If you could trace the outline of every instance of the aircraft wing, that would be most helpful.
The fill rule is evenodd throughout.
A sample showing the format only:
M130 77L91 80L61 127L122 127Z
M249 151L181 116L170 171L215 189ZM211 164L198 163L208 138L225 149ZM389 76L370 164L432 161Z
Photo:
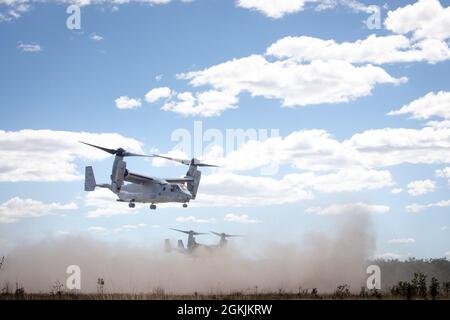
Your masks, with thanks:
M124 178L125 181L135 183L141 183L139 184L146 183L153 183L166 184L169 182L164 179L162 179L156 178L134 173L128 171L125 177Z
M182 178L167 178L161 179L169 183L181 183L192 182L195 180L191 177L186 177Z

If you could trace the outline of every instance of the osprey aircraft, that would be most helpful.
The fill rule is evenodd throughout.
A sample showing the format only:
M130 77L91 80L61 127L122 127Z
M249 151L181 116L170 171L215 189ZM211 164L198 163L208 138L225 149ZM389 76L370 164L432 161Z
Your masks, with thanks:
M117 149L110 149L84 142L80 142L86 145L102 150L115 156L114 162L112 167L111 180L111 184L97 184L94 174L92 166L85 167L85 191L94 191L96 187L105 188L110 190L118 196L117 202L128 202L130 208L134 208L136 203L150 203L150 209L156 209L156 204L161 203L182 203L185 209L189 201L196 198L197 193L201 177L201 172L197 167L219 167L217 166L203 163L194 158L189 160L178 159L160 155L147 155L132 153L121 148ZM139 157L155 157L162 158L190 166L184 178L157 178L134 173L128 170L124 158L132 156Z
M182 240L178 240L177 246L177 250L182 253L186 253L190 254L194 252L194 250L201 246L207 248L209 246L205 246L196 242L196 240L195 236L207 234L208 233L200 233L192 230L188 231L170 228L172 230L188 234L188 237L187 246L185 247ZM170 252L172 249L169 239L165 239L165 248L167 252Z
M188 234L187 246L185 247L182 240L178 240L177 246L176 250L181 253L193 254L197 248L203 248L210 252L214 251L216 249L224 248L227 244L227 238L232 237L241 237L238 235L231 235L224 233L210 232L216 235L220 236L220 241L218 245L206 245L197 243L195 236L200 235L204 235L208 233L201 233L191 230L189 231L170 228L172 230ZM169 239L165 239L165 248L166 252L172 252L172 247Z
M212 231L211 232L211 233L216 235L220 237L220 241L218 245L220 247L224 247L226 246L228 242L227 238L234 237L240 237L240 235L232 235L224 233L219 233Z

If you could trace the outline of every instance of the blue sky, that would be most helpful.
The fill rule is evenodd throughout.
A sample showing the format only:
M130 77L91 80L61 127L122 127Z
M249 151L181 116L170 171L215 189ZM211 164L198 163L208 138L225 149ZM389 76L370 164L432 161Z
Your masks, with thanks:
M3 149L0 168L0 245L7 251L17 245L70 234L82 234L109 241L124 241L140 244L158 244L165 238L177 238L168 227L244 234L269 241L273 234L283 234L284 241L299 241L307 231L332 231L336 222L352 211L371 215L377 243L376 255L391 257L442 257L450 252L449 187L450 119L450 98L449 1L423 0L418 2L398 1L387 6L381 1L292 1L299 5L286 9L256 1L215 1L197 0L187 3L175 0L151 5L134 2L122 5L107 0L81 6L81 30L68 30L66 24L68 3L11 2L0 1L0 71L2 107L0 122L0 145ZM112 158L75 143L81 138L110 147L122 146L136 151L181 154L171 136L176 129L186 129L193 135L194 121L202 121L203 130L216 129L224 135L227 129L279 130L279 138L245 144L230 154L202 153L195 156L224 165L220 170L205 170L198 198L188 209L161 205L155 213L140 205L133 212L114 202L113 196L97 191L89 195L84 192L81 174L85 165L93 165L98 181L107 182ZM181 176L187 168L129 158L128 163L133 170L155 176ZM369 29L365 22L373 12L374 4L381 12L380 29ZM279 170L270 176L262 175L260 168L275 162ZM165 88L170 94L160 96L149 93L156 88ZM125 109L116 102L124 96ZM213 236L206 236L205 242L217 241ZM393 110L404 110L395 115L386 115ZM194 154L183 150L188 158Z

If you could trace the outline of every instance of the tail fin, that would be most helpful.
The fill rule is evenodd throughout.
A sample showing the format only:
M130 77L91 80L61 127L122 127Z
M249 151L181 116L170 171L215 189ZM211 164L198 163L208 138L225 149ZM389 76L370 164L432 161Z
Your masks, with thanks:
M165 239L165 252L171 252L172 249L171 244L169 239Z
M191 194L193 200L194 198L195 200L198 189L200 183L201 175L201 171L198 170L196 165L191 164L187 173L186 176L189 177L193 178L194 182L188 182L187 184L187 188Z
M93 169L91 166L87 166L85 169L85 191L94 191L96 186L96 183L94 174Z
M178 240L177 247L180 249L184 249L184 245L182 240Z

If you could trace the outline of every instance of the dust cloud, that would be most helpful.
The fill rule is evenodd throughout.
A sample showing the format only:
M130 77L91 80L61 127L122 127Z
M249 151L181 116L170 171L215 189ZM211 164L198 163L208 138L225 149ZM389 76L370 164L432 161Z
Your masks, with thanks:
M273 243L261 246L258 257L245 256L235 244L210 253L200 249L194 257L176 252L165 253L162 245L155 247L135 247L119 243L111 244L89 238L69 236L61 239L51 239L37 244L18 247L8 254L6 261L0 273L0 288L7 283L13 287L16 282L23 286L27 292L49 292L53 290L57 281L65 285L68 276L65 272L69 265L78 265L81 269L81 292L97 292L97 278L104 278L104 293L150 293L162 288L166 293L183 294L201 293L262 292L277 291L296 292L301 288L316 288L321 292L332 292L338 285L348 284L355 293L365 284L367 259L373 254L375 241L370 222L370 216L366 214L351 214L339 217L334 234L309 233L297 242L288 244ZM247 241L258 241L256 238Z

